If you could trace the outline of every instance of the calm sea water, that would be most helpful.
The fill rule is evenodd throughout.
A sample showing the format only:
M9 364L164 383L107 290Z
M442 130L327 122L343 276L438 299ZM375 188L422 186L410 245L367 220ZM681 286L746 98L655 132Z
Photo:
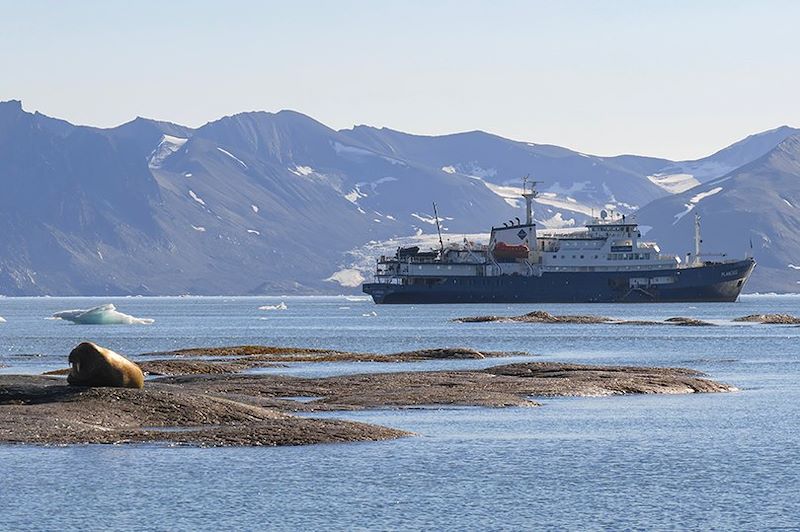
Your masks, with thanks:
M70 348L87 338L137 359L139 353L193 346L263 344L322 347L386 353L424 347L463 346L492 350L524 350L540 359L588 363L686 366L699 369L742 390L731 394L544 399L541 409L438 408L338 413L334 416L407 429L420 436L389 442L264 449L216 449L172 448L160 445L43 447L0 446L0 529L101 529L344 529L697 528L742 529L800 527L800 327L732 324L731 318L752 313L779 312L800 315L800 296L745 296L736 304L416 306L376 307L370 301L341 298L1 298L0 359L4 373L33 373L65 366ZM600 325L457 324L453 317L480 314L519 314L537 309L558 313L590 313L630 319L660 319L672 316L690 316L717 322L719 327L614 326ZM109 301L128 314L157 320L150 326L82 326L44 319L57 310L91 307ZM410 364L322 364L269 370L309 376L351 372L476 367L498 361L438 361ZM257 307L285 301L287 310L261 311Z

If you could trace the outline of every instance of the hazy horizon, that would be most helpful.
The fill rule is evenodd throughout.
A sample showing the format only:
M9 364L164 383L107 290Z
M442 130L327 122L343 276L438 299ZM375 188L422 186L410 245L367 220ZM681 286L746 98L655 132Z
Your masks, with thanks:
M800 14L800 5L790 2L675 2L553 3L508 1L497 4L446 1L381 4L349 0L338 3L231 2L222 7L210 2L138 3L86 1L76 5L56 2L7 3L0 27L0 65L8 76L0 90L0 100L20 99L26 109L89 126L112 127L141 116L197 127L226 115L252 110L296 110L338 130L364 123L425 136L480 130L521 141L557 145L596 155L636 154L680 160L701 158L749 135L784 125L800 124L800 109L787 104L800 87L800 74L792 67L796 46L793 23Z

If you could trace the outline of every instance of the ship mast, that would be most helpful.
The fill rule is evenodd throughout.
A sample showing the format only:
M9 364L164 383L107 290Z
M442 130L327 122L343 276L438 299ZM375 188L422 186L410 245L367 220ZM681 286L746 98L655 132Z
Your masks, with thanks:
M539 181L529 181L529 176L525 176L523 179L523 190L521 194L526 202L526 225L533 225L532 210L532 205L533 199L537 197L538 193L535 189L536 185L540 183ZM530 190L528 190L528 184L530 184Z
M694 220L694 258L693 263L699 265L701 262L700 258L701 250L700 246L702 242L701 238L700 225L700 217L699 213L695 213Z
M440 246L440 254L443 255L444 253L444 249L441 231L436 203L434 201L433 205L434 215Z

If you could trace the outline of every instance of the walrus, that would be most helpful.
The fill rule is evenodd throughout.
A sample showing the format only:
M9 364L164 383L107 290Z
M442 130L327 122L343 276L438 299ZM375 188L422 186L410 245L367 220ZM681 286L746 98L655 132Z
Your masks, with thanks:
M113 351L102 347L90 342L82 342L69 353L70 371L67 378L68 384L78 386L120 387L131 388L144 388L144 376L139 366Z

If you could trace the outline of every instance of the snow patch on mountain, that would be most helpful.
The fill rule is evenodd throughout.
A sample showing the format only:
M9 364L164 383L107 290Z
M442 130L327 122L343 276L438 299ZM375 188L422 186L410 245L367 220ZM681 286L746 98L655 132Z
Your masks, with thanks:
M545 219L541 219L541 223L545 228L552 229L558 229L572 227L576 226L576 220L573 218L564 219L561 212L556 212L552 217Z
M335 282L344 287L353 288L358 286L366 279L360 270L352 268L345 268L335 272L324 281Z
M217 147L217 150L221 152L234 160L239 163L242 167L246 169L248 168L246 164L240 159L238 158L228 151L220 147Z
M340 143L341 142L333 141L332 145L335 152L340 155L343 154L347 154L361 156L368 156L372 157L376 155L374 152L365 149L352 146L345 145Z
M674 216L675 220L674 219L673 225L677 224L685 215L692 211L699 202L706 198L714 195L718 193L724 189L721 187L716 187L707 191L699 193L692 197L689 202L685 204L686 209L679 213Z
M669 193L674 194L678 194L694 187L701 183L694 175L685 173L667 174L656 173L652 175L647 176L647 179Z
M536 203L574 212L588 216L593 216L593 208L578 202L573 198L559 198L555 193L547 192L539 195L534 201Z
M367 197L367 195L361 192L358 185L356 185L355 188L348 193L343 195L346 199L352 203L357 204L357 201L362 198Z
M502 198L509 205L514 208L520 208L522 203L521 198L522 189L520 187L496 185L485 181L481 178L472 175L473 178L481 181L491 191Z
M433 216L425 215L421 215L417 213L411 213L411 216L421 221L432 225L436 225L437 219ZM438 220L441 224L445 221L451 221L455 218L449 217L445 217L439 216ZM443 227L444 231L447 229Z
M164 160L165 160L171 155L179 150L188 140L187 138L183 138L167 135L166 134L162 136L158 145L151 153L148 162L148 166L151 168L160 168Z
M314 170L308 166L295 166L294 169L289 168L290 172L298 176L308 176L314 174Z
M388 162L393 165L404 166L409 166L405 162L398 159L386 156L381 156L382 159Z
M673 163L661 169L648 177L650 181L667 191L670 192L670 187L676 187L678 182L685 181L688 185L692 180L699 184L724 176L736 168L736 166L713 160L701 160L699 161L688 161ZM689 187L674 193L682 192L693 187Z
M196 194L193 190L189 190L189 196L195 201L200 204L204 206L206 205L205 201Z
M386 176L371 182L363 182L356 185L359 189L362 187L369 187L373 194L377 193L377 189L379 186L389 182L397 181L397 178L390 176Z

